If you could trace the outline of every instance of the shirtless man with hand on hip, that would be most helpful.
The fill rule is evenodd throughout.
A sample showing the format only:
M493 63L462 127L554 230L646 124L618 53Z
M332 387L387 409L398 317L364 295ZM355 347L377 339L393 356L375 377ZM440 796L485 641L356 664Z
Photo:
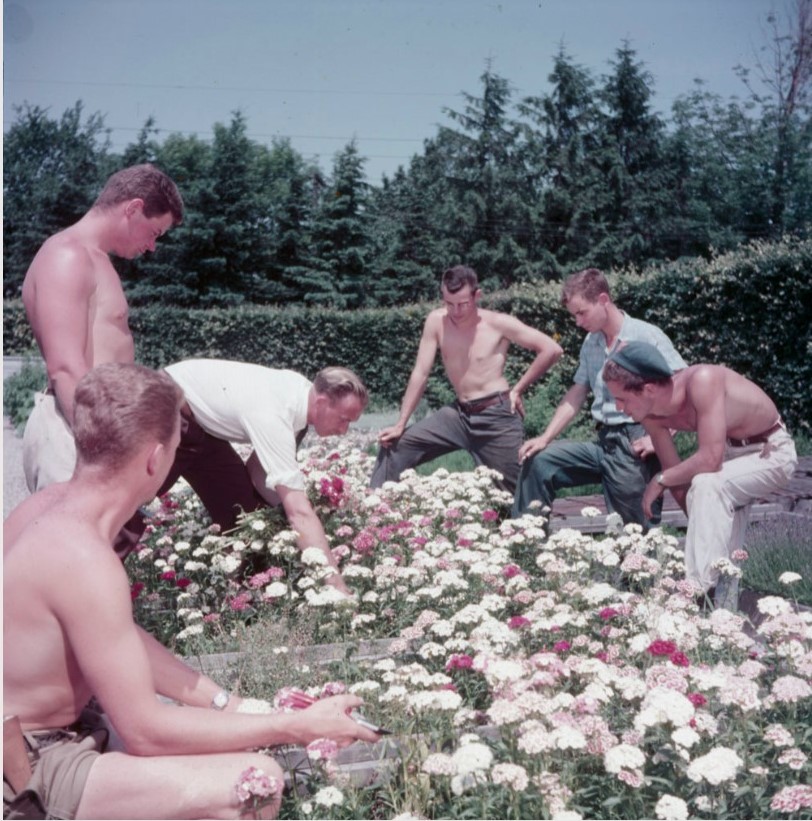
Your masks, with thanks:
M513 494L519 471L519 454L524 432L522 395L528 387L547 372L563 354L562 349L552 338L509 315L479 308L480 291L476 272L462 265L445 270L442 281L442 295L445 307L432 311L426 319L415 363L402 402L398 422L379 434L380 450L371 481L372 488L379 487L386 481L397 481L402 471L456 450L465 450L471 453L476 462L498 471L503 476L501 486ZM458 399L407 429L406 425L422 397L438 350L441 354L447 375ZM535 352L536 356L512 389L504 375L507 353L511 343Z

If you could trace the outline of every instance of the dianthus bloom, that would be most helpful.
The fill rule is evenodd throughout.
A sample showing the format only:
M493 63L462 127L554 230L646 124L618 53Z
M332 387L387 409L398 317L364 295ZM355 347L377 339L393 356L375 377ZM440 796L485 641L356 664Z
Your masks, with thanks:
M687 770L687 774L690 779L696 782L704 780L717 787L721 782L735 780L737 769L743 765L743 761L732 749L720 746L703 756L699 757L692 761Z
M657 639L651 643L647 649L648 653L654 656L671 656L678 651L675 643L669 640Z
M656 817L662 821L683 821L688 818L688 806L684 800L675 796L666 794L660 798L655 807L655 811Z
M643 767L645 763L645 755L638 747L627 744L619 744L607 751L604 756L604 764L606 771L613 774L617 774L624 769L634 769Z
M510 763L499 763L494 766L491 771L491 777L494 783L508 787L513 790L521 792L527 789L529 782L529 777L524 767Z
M779 678L773 683L772 692L773 696L780 702L796 702L812 695L812 687L805 681L798 677L787 675Z
M812 785L800 784L785 787L773 796L770 807L771 809L787 813L793 813L798 811L799 809L812 807Z
M308 756L312 761L323 760L328 761L333 759L338 753L338 745L333 739L321 738L315 740L306 746L306 751Z
M443 753L431 753L424 761L421 767L422 771L430 775L440 775L451 776L457 774L457 768L456 764L450 755Z
M248 802L255 798L260 799L268 798L276 794L279 789L278 780L269 776L261 769L252 766L241 773L235 786L238 799L242 802Z
M313 797L313 802L324 807L339 806L344 800L344 796L340 789L333 786L327 786L319 790Z

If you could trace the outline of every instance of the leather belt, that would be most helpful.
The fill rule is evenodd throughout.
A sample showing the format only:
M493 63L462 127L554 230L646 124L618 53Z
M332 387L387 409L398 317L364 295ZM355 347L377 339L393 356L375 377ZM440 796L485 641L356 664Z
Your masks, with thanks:
M476 414L509 398L509 390L492 394L466 402L459 399L457 403L462 412L468 415Z
M784 427L783 422L779 419L772 427L755 436L743 439L727 438L727 444L733 447L744 447L749 445L768 442L767 441L771 435Z

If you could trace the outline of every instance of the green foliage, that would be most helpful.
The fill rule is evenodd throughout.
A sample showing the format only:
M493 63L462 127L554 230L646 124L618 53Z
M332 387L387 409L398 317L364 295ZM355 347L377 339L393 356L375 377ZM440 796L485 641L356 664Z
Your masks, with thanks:
M6 415L17 430L22 430L33 408L35 393L44 389L47 385L47 376L43 365L28 362L24 364L20 371L4 381L3 388L3 408Z
M19 109L4 143L4 296L16 297L26 269L42 240L80 218L111 171L139 162L154 162L177 181L187 206L184 222L161 240L157 252L135 260L116 260L132 306L159 302L188 307L217 307L247 302L345 308L401 305L435 297L439 271L461 262L474 266L487 290L560 278L566 271L594 265L609 269L728 250L749 239L778 239L787 232L808 237L812 214L812 124L808 102L812 79L806 33L798 21L785 32L774 28L767 48L776 76L761 76L769 93L757 95L741 70L751 97L724 101L700 87L676 99L670 121L653 111L654 79L627 42L616 49L607 76L595 77L560 49L547 78L551 91L515 101L512 84L486 64L477 93L462 92L462 110L444 109L447 120L403 168L374 188L365 180L364 161L353 141L336 155L331 172L326 174L280 139L268 145L249 140L246 116L236 110L228 124L214 123L210 140L171 134L158 143L159 128L151 117L120 155L110 154L103 118L98 112L82 121L81 102L57 120L38 108Z
M668 334L687 361L725 364L761 385L776 402L794 433L809 433L812 416L812 331L808 307L812 302L812 242L789 238L777 244L756 243L709 261L694 259L649 269L643 274L624 272L612 277L617 303L632 315L656 324ZM228 358L299 371L311 377L323 366L338 364L353 368L367 383L377 407L397 407L409 377L429 305L421 304L395 310L372 308L352 311L298 308L281 309L242 305L213 310L187 310L158 304L133 308L129 321L136 341L138 360L154 368L192 357ZM526 393L528 434L535 435L541 431L574 375L583 335L560 303L560 287L549 283L533 287L525 284L486 298L486 307L509 313L557 338L566 352L552 373ZM4 351L9 354L30 351L34 343L20 303L4 304ZM454 396L438 358L424 396L432 408L450 401ZM513 348L506 367L508 381L515 381L533 357L530 352ZM584 412L568 435L588 430L592 422Z
M812 607L812 580L808 571L812 563L812 533L810 529L810 518L802 514L789 513L763 521L751 523L747 533L746 546L749 557L742 565L744 585L749 589L793 599L805 606ZM796 573L802 578L788 585L778 580L784 572Z

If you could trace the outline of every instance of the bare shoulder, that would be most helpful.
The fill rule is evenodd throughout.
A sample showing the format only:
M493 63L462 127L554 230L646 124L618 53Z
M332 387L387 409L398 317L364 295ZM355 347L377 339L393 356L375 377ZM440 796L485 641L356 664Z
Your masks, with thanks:
M95 265L91 250L71 229L67 229L52 236L43 243L31 264L26 276L26 280L46 283L50 286L62 282L69 282L73 285L92 287L94 280Z
M698 364L689 367L683 372L686 386L689 391L702 391L710 389L723 383L727 370L724 366L709 364Z
M443 321L446 316L446 308L438 308L431 311L426 318L424 325L424 333L429 333L436 335L441 329Z

